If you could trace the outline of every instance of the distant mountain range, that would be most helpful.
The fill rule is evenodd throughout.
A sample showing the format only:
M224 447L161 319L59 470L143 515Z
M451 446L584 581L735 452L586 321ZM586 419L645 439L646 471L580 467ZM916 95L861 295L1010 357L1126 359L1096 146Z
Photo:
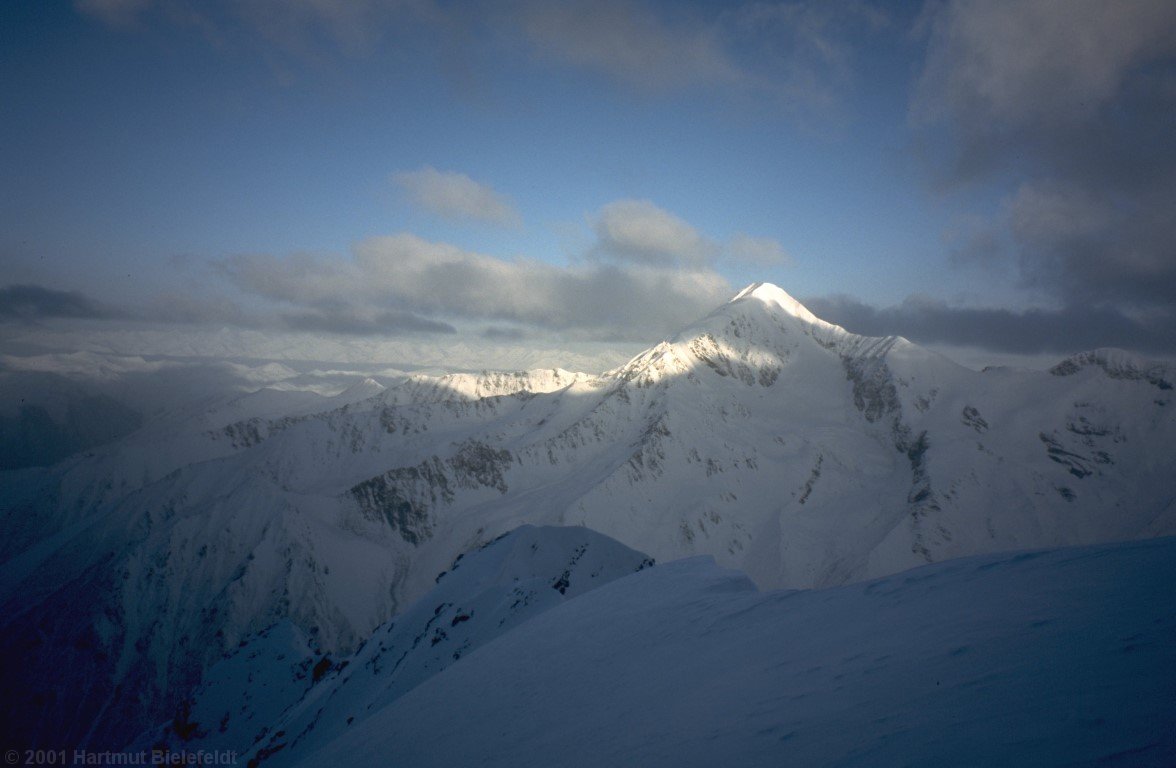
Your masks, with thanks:
M558 370L406 377L387 387L370 380L330 399L264 390L143 427L123 439L48 467L0 473L0 649L5 655L3 720L29 744L119 747L160 722L178 717L206 671L232 649L267 638L336 660L354 651L372 632L428 594L456 558L521 525L586 527L636 552L610 561L609 579L650 557L661 563L704 553L768 589L836 586L973 554L1156 537L1176 533L1176 411L1171 368L1112 349L1075 355L1046 372L1004 369L974 372L898 337L866 338L822 321L774 285L759 284L617 369L597 376Z

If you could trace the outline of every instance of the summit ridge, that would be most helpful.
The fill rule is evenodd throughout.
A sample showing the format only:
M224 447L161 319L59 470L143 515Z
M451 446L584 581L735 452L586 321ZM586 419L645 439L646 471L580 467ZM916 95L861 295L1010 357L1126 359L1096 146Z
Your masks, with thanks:
M811 324L830 327L839 327L816 316L800 302L780 287L770 282L756 282L750 284L736 294L727 304L733 304L748 299L755 299L766 305L778 307L791 315Z

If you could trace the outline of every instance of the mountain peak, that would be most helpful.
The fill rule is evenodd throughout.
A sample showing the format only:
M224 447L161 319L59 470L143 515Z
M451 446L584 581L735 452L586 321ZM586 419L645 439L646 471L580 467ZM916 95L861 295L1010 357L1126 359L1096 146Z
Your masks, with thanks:
M729 303L733 304L740 301L755 300L767 305L779 307L789 314L800 319L813 324L826 325L826 323L818 318L802 304L781 288L769 282L758 282L750 284L733 297Z

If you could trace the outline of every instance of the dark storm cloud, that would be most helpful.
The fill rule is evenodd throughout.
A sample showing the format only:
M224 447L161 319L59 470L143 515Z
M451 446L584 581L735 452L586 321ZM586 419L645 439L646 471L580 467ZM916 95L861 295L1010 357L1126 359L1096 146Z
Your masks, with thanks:
M1176 353L1176 316L1166 311L1155 312L1145 319L1134 319L1112 308L1069 307L1058 310L1028 310L1020 313L1005 309L953 308L943 302L912 296L897 307L875 308L845 295L807 299L805 303L815 314L852 332L870 336L900 335L918 343L978 347L994 351L1026 354L1039 353L1069 353L1102 347L1128 347L1145 352L1169 355Z
M1123 199L1104 189L1090 189L1077 185L1023 185L1008 204L1008 225L1018 248L1023 277L1030 283L1052 289L1070 302L1093 303L1108 301L1124 305L1176 307L1176 173L1164 192L1147 190Z
M33 320L47 318L71 318L104 319L120 317L124 315L117 310L103 306L80 292L55 290L36 285L21 284L0 288L0 320Z
M1076 0L1064 4L1045 0L947 3L935 6L925 18L929 50L910 115L948 185L1012 178L1016 186L992 224L1006 233L1025 282L1074 305L1110 303L1123 309L1176 310L1176 35L1176 4L1166 0ZM1002 250L978 228L979 238L959 244L966 256L994 255Z

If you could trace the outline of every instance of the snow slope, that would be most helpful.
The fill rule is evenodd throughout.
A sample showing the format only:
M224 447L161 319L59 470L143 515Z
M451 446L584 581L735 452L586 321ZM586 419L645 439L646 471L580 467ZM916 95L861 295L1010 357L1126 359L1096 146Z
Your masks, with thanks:
M200 689L180 709L182 716L139 738L127 751L156 748L184 751L230 749L271 764L286 763L312 752L348 730L352 723L387 705L487 643L533 617L621 577L653 565L652 559L585 528L540 528L524 526L464 556L436 578L437 585L411 607L374 631L355 655L340 660L314 653L285 621L251 639L209 670Z
M22 661L0 671L0 685L12 692L0 716L35 744L116 746L172 714L209 667L243 640L286 618L327 654L347 654L383 622L434 587L433 578L460 554L522 524L586 526L663 561L706 553L766 588L832 586L975 553L1150 537L1176 533L1176 424L1170 368L1105 349L1072 357L1049 373L1000 369L976 373L900 338L865 338L819 320L778 287L760 284L617 369L595 377L558 370L406 378L357 389L335 401L272 389L209 407L185 419L147 425L132 436L46 470L0 473L0 652Z
M885 765L1166 766L1176 763L1173 703L1176 699L1176 538L1148 542L984 556L925 566L884 579L824 590L760 593L746 577L701 557L665 564L619 580L546 612L476 651L408 693L356 720L346 732L295 765L305 768L340 765L485 766L642 766Z

